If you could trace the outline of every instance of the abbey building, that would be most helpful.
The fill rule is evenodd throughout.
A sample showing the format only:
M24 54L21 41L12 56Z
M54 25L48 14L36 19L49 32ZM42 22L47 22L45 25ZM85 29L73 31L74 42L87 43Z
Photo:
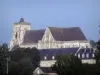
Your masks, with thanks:
M24 20L22 17L19 22L15 23L14 24L13 30L13 34L10 44L10 48L12 48L17 45L19 45L21 47L26 47L24 48L31 47L29 48L35 47L39 49L48 49L63 48L70 48L85 47L89 47L87 48L91 47L89 42L84 35L82 31L79 27L61 28L57 27L48 27L45 29L35 30L33 29L32 31L31 26L32 25L28 22L24 21Z
M40 54L40 66L43 67L51 67L56 61L56 60L55 56L58 55L75 54L75 56L77 56L80 60L81 58L82 63L95 64L96 62L95 58L94 60L95 54L93 53L95 53L93 49L90 44L90 43L86 38L82 31L79 27L62 28L56 27L48 27L45 29L35 30L33 29L32 31L31 26L32 25L28 22L24 21L24 20L22 17L19 22L15 23L14 22L13 30L13 34L10 44L10 50L14 50L11 48L15 48L17 46L25 48L30 48L35 47L39 50Z

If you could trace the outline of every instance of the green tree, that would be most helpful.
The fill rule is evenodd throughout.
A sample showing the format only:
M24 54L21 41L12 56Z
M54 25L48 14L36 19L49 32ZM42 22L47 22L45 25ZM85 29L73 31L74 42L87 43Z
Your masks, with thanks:
M96 62L99 67L100 65L100 41L99 41L96 43L97 49L95 53Z
M39 66L40 58L39 50L38 50L35 48L18 48L16 49L15 50L10 52L9 54L11 58L11 62L12 60L11 64L13 61L13 65L9 65L10 69L9 67L9 75L32 75L34 70L37 69L35 68ZM15 67L15 71L13 71L14 69Z
M96 42L94 40L90 40L90 43L92 47L95 47L96 46Z
M31 59L32 64L35 64L37 68L39 66L40 60L40 54L38 49L34 48L18 48L15 50L10 52L9 54L11 58L11 60L15 61L19 61L20 59L27 58L27 57Z
M33 66L30 61L27 61L27 57L26 59L22 59L20 62L12 61L9 62L9 70L8 75L33 75Z
M3 43L5 44L0 45L0 75L6 75L7 73L7 62L8 52L8 48L7 44Z
M55 64L52 66L52 70L56 72L57 74L62 75L81 75L82 71L81 73L82 65L81 60L77 57L73 55L59 55L61 56L57 56L57 60Z

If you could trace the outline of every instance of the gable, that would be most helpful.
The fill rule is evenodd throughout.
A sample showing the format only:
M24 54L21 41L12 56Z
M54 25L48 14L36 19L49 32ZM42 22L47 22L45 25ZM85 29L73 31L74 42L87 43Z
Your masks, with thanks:
M64 28L50 27L49 28L49 29L51 33L55 40L60 41L68 41L81 40L86 40L86 38L80 28L78 27Z
M38 66L34 72L34 74L42 74L43 72Z
M50 28L46 28L45 32L43 36L42 41L46 41L44 42L50 41L48 42L53 41L54 41L54 39L49 29Z

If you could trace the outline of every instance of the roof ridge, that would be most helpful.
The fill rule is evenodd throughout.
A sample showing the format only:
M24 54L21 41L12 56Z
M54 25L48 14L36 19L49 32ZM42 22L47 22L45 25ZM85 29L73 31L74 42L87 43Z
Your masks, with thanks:
M57 28L64 29L75 28L81 28L77 26L75 27L50 27L50 26L47 28Z
M37 30L26 30L29 31L36 31L45 30L47 29L41 29Z

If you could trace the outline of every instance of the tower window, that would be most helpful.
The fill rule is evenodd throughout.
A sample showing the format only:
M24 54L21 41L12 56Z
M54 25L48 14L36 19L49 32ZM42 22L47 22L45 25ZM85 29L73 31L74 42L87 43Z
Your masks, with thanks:
M17 40L17 36L18 36L16 31L15 37Z

